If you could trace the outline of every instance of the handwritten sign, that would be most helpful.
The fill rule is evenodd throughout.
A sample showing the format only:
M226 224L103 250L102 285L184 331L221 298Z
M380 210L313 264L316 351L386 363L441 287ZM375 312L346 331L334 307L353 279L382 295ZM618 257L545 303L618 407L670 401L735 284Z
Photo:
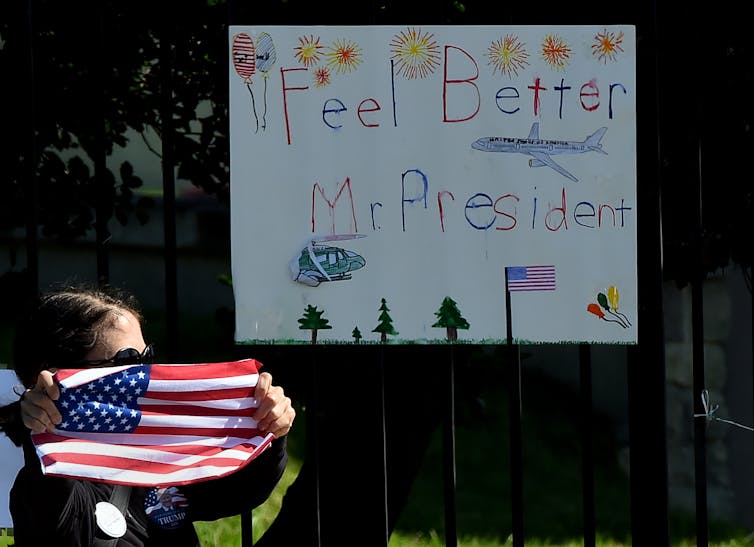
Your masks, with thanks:
M512 336L520 342L637 343L636 79L635 28L609 26L314 26L230 27L229 36L232 252L238 343L436 343L448 340L472 343L497 343L506 339L506 269L531 276L547 271L546 291L526 282L528 290L512 294Z

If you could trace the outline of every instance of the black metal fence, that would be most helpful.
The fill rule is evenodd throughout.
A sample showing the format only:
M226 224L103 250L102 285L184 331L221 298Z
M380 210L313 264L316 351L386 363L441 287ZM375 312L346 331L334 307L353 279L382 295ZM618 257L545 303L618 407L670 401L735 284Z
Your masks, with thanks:
M665 385L662 292L663 284L660 191L663 174L663 146L673 137L660 122L663 115L662 71L668 59L660 54L666 44L659 35L672 21L659 16L653 2L643 2L623 11L585 13L552 8L549 18L529 7L502 5L503 15L477 21L456 10L459 4L418 2L408 8L390 3L327 7L301 2L273 2L265 7L239 1L226 3L225 21L205 23L219 25L218 34L226 33L227 25L255 22L325 24L333 23L382 24L425 16L427 23L574 24L617 22L637 25L639 109L638 116L638 180L639 312L639 344L625 348L630 448L630 501L632 542L636 545L665 545L669 544L667 459L665 431ZM373 427L377 458L374 480L352 487L373 489L375 504L367 509L379 511L374 530L362 530L365 544L386 545L398 515L390 500L404 499L418 462L404 460L385 449L386 443L411 442L410 435L394 436L405 394L396 392L387 362L437 359L432 386L443 405L439 422L443 425L445 545L457 545L455 451L455 358L452 348L399 350L391 348L365 350L314 348L304 358L308 363L306 388L307 440L306 481L295 487L310 492L299 496L297 513L313 544L326 544L342 516L320 507L322 491L328 487L320 479L320 467L332 467L333 450L322 451L330 423L321 423L319 409L333 404L334 391L327 389L332 361L372 363L358 372L351 368L351 381L360 387L371 411L364 427ZM5 7L5 14L15 18L5 27L25 30L14 35L25 43L5 41L6 56L13 56L14 78L4 83L20 87L16 102L4 105L21 112L20 123L4 133L20 148L13 205L25 218L25 268L32 293L39 285L40 210L49 215L49 203L41 208L40 180L49 174L40 169L40 158L52 141L41 129L42 118L55 115L45 103L51 95L42 85L51 85L40 72L39 52L40 32L57 32L49 20L51 3L29 0ZM149 34L156 47L152 95L159 97L155 118L161 138L163 244L167 357L174 355L178 344L179 301L192 296L180 293L177 266L176 195L176 113L188 79L184 66L176 70L175 40L181 21L182 3L166 2L158 6L140 5L144 16L155 19ZM93 163L94 254L98 281L108 282L113 195L107 160L112 143L112 104L106 104L116 66L109 65L111 25L120 25L113 2L68 2L90 22L88 57L81 61L91 68L87 74L91 95L80 131L89 131L78 135ZM513 545L524 545L526 534L522 479L526 461L522 459L520 348L512 346L503 362L508 392L510 422L506 425L509 442ZM596 544L593 438L592 347L578 347L580 436L581 472L584 546ZM697 420L695 428L697 468L697 545L708 544L705 460L705 421ZM694 301L694 395L704 388L703 320L700 296L702 275L692 278ZM419 390L423 380L414 373L400 380ZM700 191L689 199L694 211L701 211ZM248 514L244 518L244 543L251 544ZM478 19L489 15L489 10L467 3L470 13L475 6ZM693 218L690 230L701 232L701 218ZM698 171L690 186L699 189L702 175ZM284 349L265 348L271 356ZM341 491L342 503L348 504L348 494ZM695 411L704 412L695 397Z

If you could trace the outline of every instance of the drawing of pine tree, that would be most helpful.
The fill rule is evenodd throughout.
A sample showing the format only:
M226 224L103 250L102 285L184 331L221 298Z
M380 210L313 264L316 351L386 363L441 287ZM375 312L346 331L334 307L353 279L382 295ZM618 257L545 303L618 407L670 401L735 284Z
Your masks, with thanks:
M386 299L382 297L381 302L379 320L379 324L371 331L381 333L381 337L380 339L381 343L387 343L387 334L393 335L397 335L400 333L394 329L391 316L389 314L389 309L386 303Z
M352 337L354 338L354 342L355 344L359 344L362 337L362 335L358 327L354 327L353 331L352 332Z
M435 327L446 328L447 339L452 342L457 340L457 329L469 329L469 322L462 316L454 300L446 296L443 300L439 309L435 314L439 320L431 326Z
M299 325L299 329L303 330L308 329L312 330L311 339L311 344L317 344L317 333L319 329L329 329L333 328L329 324L329 320L322 318L324 310L320 311L317 310L316 306L309 305L305 308L304 315L298 319Z

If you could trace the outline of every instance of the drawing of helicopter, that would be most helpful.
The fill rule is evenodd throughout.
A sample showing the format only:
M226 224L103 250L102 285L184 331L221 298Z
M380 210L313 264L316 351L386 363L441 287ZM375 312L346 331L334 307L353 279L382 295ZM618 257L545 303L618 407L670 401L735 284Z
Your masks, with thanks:
M487 137L479 138L470 145L474 149L487 152L495 152L518 153L531 156L529 167L538 167L547 166L568 178L577 182L577 178L553 160L550 156L557 154L579 154L587 152L596 152L607 154L603 149L600 142L606 131L607 127L602 127L589 136L583 141L565 141L539 138L539 122L534 122L531 127L530 132L527 138L509 137Z
M361 269L366 265L366 260L358 254L352 251L338 247L321 244L326 242L348 240L366 237L361 234L336 234L322 236L312 239L296 258L292 260L290 265L293 281L314 287L323 282L347 280L351 279L351 272Z

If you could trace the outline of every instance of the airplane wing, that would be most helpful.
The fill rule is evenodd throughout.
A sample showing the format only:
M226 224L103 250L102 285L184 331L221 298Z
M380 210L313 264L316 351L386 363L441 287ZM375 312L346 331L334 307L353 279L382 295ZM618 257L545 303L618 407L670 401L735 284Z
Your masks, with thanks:
M529 152L529 154L535 158L539 162L539 165L545 165L553 169L561 174L566 177L574 181L578 182L578 179L569 172L562 167L551 158L548 154L540 152Z

